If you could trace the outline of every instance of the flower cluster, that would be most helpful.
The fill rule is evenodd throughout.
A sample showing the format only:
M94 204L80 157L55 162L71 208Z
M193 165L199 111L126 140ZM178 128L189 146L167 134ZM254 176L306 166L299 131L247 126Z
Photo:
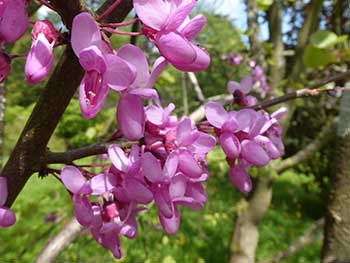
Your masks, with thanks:
M208 177L205 158L207 154L216 144L215 138L196 129L188 118L178 121L175 116L169 116L174 106L170 105L166 110L155 106L146 107L146 119L145 144L140 146L134 144L127 153L117 145L111 145L108 150L108 156L112 164L110 168L104 170L101 174L95 175L89 179L85 178L82 171L73 166L66 166L61 173L62 181L71 194L74 205L75 215L80 224L90 229L96 241L104 247L110 250L116 258L121 258L119 235L123 235L129 238L133 238L137 235L136 213L146 209L142 206L154 201L158 209L159 220L166 233L171 234L175 233L178 229L180 221L178 206L182 205L197 210L202 208L207 199L206 193L202 184Z
M219 138L220 144L227 157L227 161L230 167L230 177L234 185L243 192L249 192L252 188L252 183L246 169L251 166L266 166L271 160L279 158L283 154L284 148L281 137L282 135L282 129L278 121L287 111L283 108L271 115L264 111L255 111L251 109L244 109L237 111L231 111L227 112L222 106L214 102L210 102L206 104L205 111L206 116L210 124L215 128L215 132Z
M87 119L95 117L102 108L110 88L119 93L116 116L118 124L118 134L128 141L128 147L122 148L114 143L108 147L107 163L90 167L104 167L96 174L81 166L67 165L60 172L60 179L70 194L74 205L74 214L80 224L90 230L95 240L102 246L111 251L116 258L122 257L119 236L134 238L137 234L136 214L144 210L153 202L157 208L160 223L167 234L173 234L178 230L180 222L179 205L195 210L201 209L208 198L203 184L209 177L206 158L208 154L216 145L217 139L209 133L213 128L230 166L230 177L235 186L243 192L249 192L253 187L246 169L251 166L265 166L272 160L280 157L283 152L282 131L278 121L284 114L283 109L270 115L264 111L257 111L248 108L257 103L257 99L249 94L254 85L259 83L263 97L269 89L264 73L253 60L248 63L253 75L245 77L239 82L229 81L227 88L234 98L233 102L245 108L228 112L219 104L210 101L205 106L207 121L194 126L189 117L178 118L172 114L175 107L172 103L163 108L154 86L160 74L170 64L179 70L193 72L204 70L209 66L210 56L205 50L192 42L207 21L202 14L190 19L189 14L197 4L196 0L132 0L138 18L128 22L103 24L97 22L89 12L78 13L73 20L70 41L61 37L49 20L35 21L31 33L32 45L26 57L25 78L28 83L36 84L44 80L50 73L54 58L54 48L64 42L69 42L84 72L79 88L80 107L82 116ZM14 42L25 33L28 25L27 0L2 0L0 7L0 42ZM144 34L159 51L160 56L154 61L151 72L146 56L139 47L127 43L115 51L104 32L121 33L115 28L141 22L142 33L129 31L130 35ZM6 178L0 176L0 226L11 226L16 220L14 213L4 206L7 196ZM5 80L10 71L11 59L15 58L0 50L0 82ZM233 64L238 65L244 60L242 56L230 55L227 59ZM151 100L151 105L144 106L144 99Z

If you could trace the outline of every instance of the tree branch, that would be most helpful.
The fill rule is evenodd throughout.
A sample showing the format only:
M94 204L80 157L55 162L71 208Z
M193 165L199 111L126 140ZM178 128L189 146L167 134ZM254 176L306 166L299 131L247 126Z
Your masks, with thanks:
M196 76L193 72L189 72L187 73L192 84L194 88L195 92L197 96L197 98L201 103L205 103L206 101L205 97L201 88L199 84L198 80Z
M325 126L323 128L316 138L303 149L298 152L292 156L288 158L283 160L283 161L276 165L272 165L273 169L278 173L280 174L286 170L294 166L299 164L304 161L308 159L317 151L323 146L327 143L328 143L331 138L331 135L334 133L337 121L337 119L332 122L332 123Z
M12 153L1 174L7 178L9 193L6 206L10 207L32 174L36 171L41 170L42 166L46 166L45 157L47 144L65 110L74 94L80 82L83 75L83 71L79 64L78 60L70 46L67 46L65 51L54 71L46 86L43 90L33 111L22 132ZM70 1L55 0L51 3L64 13L62 18L69 29L71 22L75 14L83 11L82 6L78 0ZM111 20L118 22L122 21L131 9L131 0L123 0L122 4L106 19L106 23ZM103 7L100 12L107 6L103 5ZM62 8L73 8L71 10Z
M49 240L37 258L36 257L35 263L48 263L53 262L53 261L59 254L62 251L72 243L83 230L83 225L82 227L74 217L59 233Z
M326 78L319 82L308 86L302 89L297 90L286 94L285 95L268 100L262 102L258 104L251 107L251 108L256 110L263 109L291 100L299 98L314 96L318 96L320 93L340 90L340 89L340 88L334 87L336 88L319 88L327 84L333 82L350 78L350 71L346 71L346 72L338 74L334 76L327 78ZM341 90L348 91L348 88L341 88L342 89Z
M296 240L286 249L279 252L273 256L259 262L260 263L276 263L286 259L292 256L301 250L307 245L315 241L316 235L318 231L319 230L324 227L325 222L325 218L321 218L315 222L306 232L305 234L301 236Z

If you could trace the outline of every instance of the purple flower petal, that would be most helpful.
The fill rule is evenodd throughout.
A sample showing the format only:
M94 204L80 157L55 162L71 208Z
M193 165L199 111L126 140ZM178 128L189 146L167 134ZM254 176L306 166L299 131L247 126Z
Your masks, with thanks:
M196 16L192 19L185 25L181 31L181 32L189 41L193 40L202 29L206 22L206 17L200 14Z
M7 208L0 208L0 227L8 227L12 225L16 222L16 216L14 212Z
M164 57L159 57L154 63L153 65L151 74L149 79L144 88L153 88L154 85L156 81L160 74L161 74L168 64L168 63Z
M237 159L241 151L241 147L240 142L237 137L233 134L225 132L225 133L222 134L219 139L220 140L220 144L227 157L231 159Z
M160 161L151 153L147 152L142 155L142 173L151 183L160 182L164 180L163 174L162 173Z
M160 213L158 213L160 221L161 224L164 230L167 234L175 234L177 231L179 227L180 222L180 218L178 210L176 206L174 206L174 212L172 217L170 218L168 218L164 216Z
M175 64L180 66L184 65L191 64L196 60L197 54L193 44L186 39L180 34L175 32L168 32L166 33L161 33L157 34L156 43L160 53L171 63L175 65Z
M125 138L131 141L135 141L143 137L144 133L145 121L145 115L144 110L143 103L140 97L135 95L126 94L122 94L119 101L117 108L117 116L118 124Z
M90 181L90 183L92 191L91 195L100 195L106 192L107 192L111 191L114 187L115 183L116 183L114 179L114 175L110 174L100 174L98 175L93 177Z
M210 124L217 128L221 128L223 124L224 124L228 117L228 114L224 108L219 104L215 102L210 102L205 105L205 113L206 117Z
M154 29L159 30L164 26L167 20L170 13L170 3L166 1L160 0L134 0L133 3L136 13L143 23L150 27Z
M241 143L241 154L243 158L244 159L253 165L258 166L264 166L268 164L270 160L269 156L263 148L257 143L253 141L247 140L243 140Z
M198 46L191 43L192 47L194 50L196 54L195 59L192 63L185 63L181 60L177 61L173 61L172 63L174 67L182 71L189 72L195 72L202 71L207 69L211 61L209 53L205 50Z
M141 88L145 86L149 79L150 78L148 62L143 52L139 47L129 44L124 44L118 51L118 56L134 66L136 70L136 78L133 83L133 87L136 87Z
M93 45L100 46L101 38L101 34L98 25L90 14L85 12L79 14L74 18L72 26L71 37L71 44L75 54L79 57L81 50L89 47Z
M53 48L44 35L44 34L40 33L37 39L33 43L27 58L25 66L25 78L28 83L32 84L36 84L40 82L46 78L50 72L53 64Z
M229 175L231 180L236 187L242 192L247 193L251 191L252 189L252 182L249 175L248 174L245 170L244 168L238 167L234 167L230 169Z
M69 165L64 167L61 172L61 179L63 183L68 190L74 194L78 194L82 193L80 191L87 182L87 181L78 168Z
M77 220L81 225L86 227L90 226L91 223L93 219L93 214L92 207L87 197L86 196L82 197L82 198L76 195L73 196L74 208L74 213Z
M108 154L111 161L115 168L116 168L120 171L125 173L127 172L130 165L130 162L124 151L118 146L118 145L114 144L108 147Z
M125 179L125 188L127 192L127 194L130 199L143 204L147 204L153 200L153 195L151 191L140 181L128 175Z
M85 72L83 79L80 84L79 91L79 98L81 113L84 118L89 119L95 117L102 108L108 94L109 89L107 85L103 82L102 75L96 71Z
M104 79L109 86L116 91L120 91L124 90L130 86L134 82L136 78L136 68L132 64L128 63L124 60L118 56L114 54L106 54L105 57L107 66L107 70L104 74Z
M79 54L79 61L81 65L84 69L85 71L89 71L93 70L98 72L98 73L102 74L106 71L106 67L107 68L105 59L100 49L96 46L90 46L90 47L83 49Z
M195 178L200 177L203 172L202 168L200 167L198 163L190 153L186 151L183 151L179 156L179 169L187 176Z

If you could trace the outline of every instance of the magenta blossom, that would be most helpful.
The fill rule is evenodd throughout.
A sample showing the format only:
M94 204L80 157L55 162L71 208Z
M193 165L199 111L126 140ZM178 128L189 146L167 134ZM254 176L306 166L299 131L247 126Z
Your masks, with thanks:
M4 82L4 81L7 77L9 74L11 70L11 59L8 54L0 50L0 83Z
M214 128L219 138L220 144L227 157L228 162L231 168L230 177L236 187L243 192L250 192L252 184L249 177L245 170L250 166L266 166L271 160L279 158L283 154L284 148L281 137L282 135L282 129L277 120L282 117L286 111L284 108L271 115L263 111L255 111L251 109L243 109L239 111L232 111L228 112L220 105L214 102L208 102L205 107L205 111L207 119Z
M241 106L245 107L249 107L254 105L257 103L257 99L253 96L250 95L246 96L251 92L253 85L253 80L252 78L247 76L242 79L240 83L233 81L229 81L227 85L228 92L233 95L234 99L234 103L236 103Z
M53 52L53 47L55 46L58 36L58 34L50 21L46 20L41 21L37 21L34 25L31 35L32 39L32 46L28 55L27 60L25 66L25 78L28 83L32 84L36 84L40 82L46 78L49 74L53 64L54 55Z
M102 39L99 27L93 18L89 13L83 12L76 16L73 21L71 36L71 45L81 65L85 69L85 74L80 85L80 91L79 95L81 111L84 118L93 118L99 112L103 105L108 93L109 87L128 87L135 80L136 74L136 69L130 64L126 62L114 53L109 53L105 43Z
M158 103L158 95L156 91L153 87L158 77L167 65L166 61L162 58L158 58L155 62L151 73L149 73L149 66L146 57L140 48L130 44L126 44L118 50L117 55L131 65L136 69L136 77L132 83L127 87L111 86L111 88L121 92L120 99L117 108L117 116L118 124L125 138L132 141L142 138L144 134L145 116L143 102L141 98L154 100Z
M210 57L207 52L191 42L202 28L206 22L205 16L199 15L190 20L188 16L196 4L196 0L173 0L169 1L157 0L152 0L148 1L142 0L134 0L134 6L137 14L143 23L142 28L144 33L157 47L161 55L176 68L183 71L198 71L205 70L209 65L210 61Z
M0 6L0 42L16 42L19 38L23 36L27 29L29 21L28 17L27 8L27 0L2 0Z
M4 206L7 199L8 194L7 183L7 179L4 177L0 177L0 227L8 227L12 225L16 222L16 216L13 211L5 207Z

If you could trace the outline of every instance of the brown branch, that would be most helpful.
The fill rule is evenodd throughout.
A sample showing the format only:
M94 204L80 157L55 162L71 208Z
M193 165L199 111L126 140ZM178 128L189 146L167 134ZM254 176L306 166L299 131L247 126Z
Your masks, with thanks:
M321 81L317 83L308 86L302 89L297 90L275 98L264 101L256 105L252 106L252 108L256 110L263 109L294 99L313 96L317 96L324 92L328 92L332 91L343 90L347 91L349 89L347 88L337 88L339 87L331 88L319 88L329 83L347 79L350 78L350 71L346 71L346 72L338 74L334 76L324 79Z
M24 186L27 181L34 172L39 170L46 165L45 158L47 144L59 121L75 92L81 80L83 73L78 61L69 45L65 51L54 71L46 86L43 90L33 111L22 132L12 153L1 174L7 178L9 193L6 206L10 207ZM69 29L71 22L74 16L83 10L79 0L69 1L55 0L51 2L58 10L62 10L63 19ZM112 20L118 22L122 21L130 11L132 6L131 0L123 0L122 4L110 15L105 21L108 22ZM107 4L102 6L99 12L103 11Z
M79 235L83 230L83 228L74 217L59 233L49 240L45 246L41 251L39 255L34 262L37 263L49 263L53 261L59 254L62 251L72 243Z
M200 86L198 80L196 76L193 72L187 72L188 76L194 88L197 98L201 103L205 103L206 101L206 99Z
M334 133L336 124L336 120L331 123L323 127L323 128L316 138L303 149L298 152L292 156L275 165L272 165L273 169L279 174L292 167L299 164L304 161L308 159L323 146L327 143L328 143L331 138L332 133Z
M301 250L307 245L313 243L317 237L317 232L323 227L325 223L325 218L321 218L315 222L307 231L304 235L301 236L296 240L286 249L279 252L273 256L263 260L258 263L276 263L286 259L292 256Z
M112 144L117 144L122 148L130 147L131 143L130 142L122 141L113 141L115 142L111 142L105 143L107 142L99 143L95 144L84 147L78 148L70 151L62 152L49 152L47 153L46 164L70 164L74 161L87 157L103 154L108 152L108 147Z

